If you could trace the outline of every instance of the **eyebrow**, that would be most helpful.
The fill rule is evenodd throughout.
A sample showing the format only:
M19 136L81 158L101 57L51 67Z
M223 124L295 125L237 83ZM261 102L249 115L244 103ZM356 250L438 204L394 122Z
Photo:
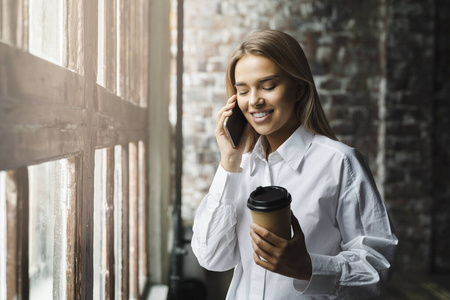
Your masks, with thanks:
M277 79L281 76L277 75L271 75L266 77L265 77L259 80L260 83L262 83L272 80ZM245 86L246 84L242 82L236 82L235 87L241 86Z

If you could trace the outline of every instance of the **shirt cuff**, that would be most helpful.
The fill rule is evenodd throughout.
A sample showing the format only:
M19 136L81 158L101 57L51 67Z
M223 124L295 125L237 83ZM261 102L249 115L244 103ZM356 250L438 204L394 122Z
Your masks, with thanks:
M219 165L212 183L210 189L210 193L216 196L217 200L218 198L222 204L234 204L238 196L239 191L238 187L241 181L242 173L242 167L238 173L232 173L228 172L220 165Z
M341 275L341 259L335 256L328 256L317 254L310 254L312 265L312 276L310 281L300 280L294 280L294 287L298 292L299 294L312 296L313 295L335 295L339 286L339 282Z

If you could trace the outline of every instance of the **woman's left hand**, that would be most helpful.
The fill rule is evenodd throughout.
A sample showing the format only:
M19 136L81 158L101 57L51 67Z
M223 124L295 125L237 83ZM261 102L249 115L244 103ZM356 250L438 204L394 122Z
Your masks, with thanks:
M250 233L252 240L252 244L254 251L254 259L256 264L270 271L293 278L303 280L310 280L312 273L312 265L311 260L306 248L304 236L299 223L297 219L291 211L291 222L294 234L290 240L284 239L272 233L266 229L254 223L250 225L251 228Z

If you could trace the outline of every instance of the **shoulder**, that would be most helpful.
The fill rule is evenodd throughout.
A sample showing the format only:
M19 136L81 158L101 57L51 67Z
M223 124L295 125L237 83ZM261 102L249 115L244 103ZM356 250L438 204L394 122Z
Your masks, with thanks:
M339 141L333 140L324 136L316 135L313 140L312 145L316 153L315 156L320 157L324 160L329 159L329 164L338 164L343 167L353 180L364 180L372 177L370 169L362 153L356 149L345 144Z
M339 141L334 140L324 136L319 135L315 135L312 141L311 145L312 155L322 160L327 161L331 163L337 163L341 164L344 168L348 168L352 170L356 171L356 169L366 169L367 167L364 157L358 150Z
M334 140L322 135L315 135L312 141L311 145L315 151L316 150L320 151L324 154L336 155L341 157L344 159L349 159L357 157L361 155L356 149L345 144L339 141Z

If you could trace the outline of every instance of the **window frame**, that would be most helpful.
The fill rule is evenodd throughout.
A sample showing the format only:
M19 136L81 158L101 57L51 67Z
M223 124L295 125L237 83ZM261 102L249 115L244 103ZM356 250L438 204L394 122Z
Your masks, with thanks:
M66 157L74 161L73 170L77 187L69 192L75 200L67 229L74 238L67 242L71 250L67 275L67 299L91 299L93 290L93 230L94 162L96 149L108 148L108 180L114 181L114 146L122 145L123 204L122 230L128 230L130 218L129 187L129 143L135 143L144 149L136 155L140 165L136 170L139 182L135 207L145 210L135 215L148 221L135 229L139 239L150 237L155 230L160 233L168 228L168 219L160 216L166 214L170 195L170 139L165 137L150 149L148 140L155 140L163 132L170 136L170 126L168 122L170 41L169 24L161 25L169 16L169 4L159 0L152 5L147 1L113 0L112 5L105 9L105 28L113 28L104 37L105 53L104 86L97 84L98 48L98 0L64 0L64 38L62 67L28 53L28 0L0 0L0 13L4 19L0 25L0 153L0 170L7 170L17 186L17 239L22 242L17 244L16 270L17 296L27 300L29 291L28 268L28 238L28 218L20 216L28 216L28 177L27 166ZM152 243L136 241L135 245L144 257L142 261L133 260L126 246L122 248L124 266L122 270L122 298L139 297L149 285L149 274L154 270L152 282L165 282L168 267L163 261L167 256L167 239L158 235ZM136 271L136 286L129 286L129 260L134 262ZM108 217L109 235L114 235L113 216L113 212ZM108 255L114 254L114 238L108 238ZM114 282L114 260L109 260L110 281ZM122 231L122 245L128 244L130 236ZM155 264L150 264L150 246L153 253ZM150 189L148 178L157 177ZM114 294L114 287L107 285L109 295ZM117 46L118 31L124 40ZM114 191L107 190L112 202ZM156 47L148 50L153 42ZM165 35L164 43L159 39ZM153 164L161 168L156 171ZM143 271L145 279L141 280Z

